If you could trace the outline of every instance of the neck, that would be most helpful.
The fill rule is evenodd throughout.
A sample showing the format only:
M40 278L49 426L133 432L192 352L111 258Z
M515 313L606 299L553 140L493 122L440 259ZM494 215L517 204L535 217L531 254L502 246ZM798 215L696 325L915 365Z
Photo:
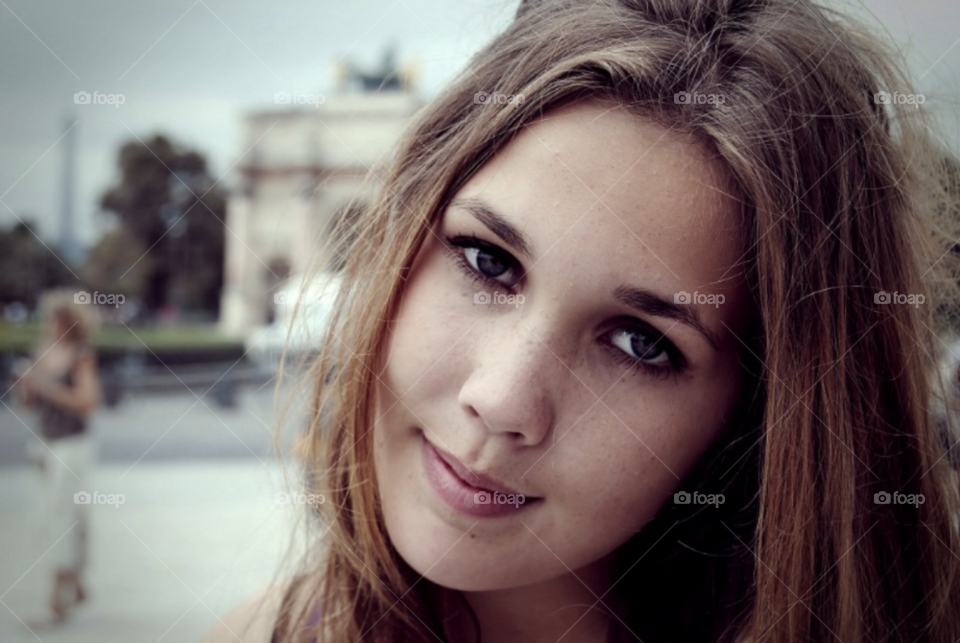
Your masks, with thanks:
M599 561L584 568L535 584L499 590L461 593L475 614L484 641L505 642L553 643L562 638L565 643L602 643L606 641L611 622L617 621L610 611L613 607L613 593L608 591L612 582L609 566L606 561ZM453 628L459 635L454 640L473 640L475 629L474 621L462 610L462 603L456 603L449 614Z

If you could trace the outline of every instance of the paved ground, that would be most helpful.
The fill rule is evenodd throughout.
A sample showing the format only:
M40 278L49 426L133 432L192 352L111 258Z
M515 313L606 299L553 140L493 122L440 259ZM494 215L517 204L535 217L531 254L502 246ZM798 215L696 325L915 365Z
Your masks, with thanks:
M220 614L272 580L287 549L295 508L275 503L276 492L287 487L272 455L274 410L272 386L256 391L248 388L240 397L236 408L224 409L188 393L127 398L118 408L99 412L91 424L101 459L91 477L90 491L125 495L125 503L119 507L92 505L91 556L88 581L90 598L64 627L32 631L23 625L46 599L48 573L42 556L51 544L40 542L31 526L35 475L25 462L26 445L33 440L33 419L28 411L15 405L0 410L0 642L84 643L139 642L155 643L196 641ZM288 421L299 422L293 410Z
M275 504L275 493L283 487L279 470L251 458L244 461L204 461L142 462L130 471L127 463L101 465L92 479L95 491L125 494L125 503L119 507L92 505L91 558L88 583L90 596L66 626L32 632L19 621L29 621L44 595L45 568L41 557L47 544L35 542L28 525L31 508L31 472L24 467L5 467L0 472L0 642L13 643L41 641L45 643L178 642L196 641L229 607L271 581L288 543L293 514L292 506Z

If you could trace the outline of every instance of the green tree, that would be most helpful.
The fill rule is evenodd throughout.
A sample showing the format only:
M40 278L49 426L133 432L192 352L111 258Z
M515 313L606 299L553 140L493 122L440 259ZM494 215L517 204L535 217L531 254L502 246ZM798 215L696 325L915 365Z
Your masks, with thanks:
M117 216L118 230L104 237L93 251L86 272L100 284L115 280L116 291L138 293L147 312L155 312L165 306L171 305L182 311L217 315L223 279L225 196L208 173L206 161L200 153L175 144L162 135L157 135L145 142L132 141L123 145L117 158L121 181L102 194L100 208ZM124 261L117 261L119 251L124 255ZM135 253L141 258L128 259Z
M80 274L90 290L106 292L121 292L128 298L143 299L146 277L153 268L155 261L153 257L133 234L124 226L119 226L104 235L91 249Z
M45 245L34 233L30 224L22 221L5 230L0 230L0 303L22 302L30 309L35 308L38 295L47 289L63 286L76 286L79 291L81 285L51 247Z

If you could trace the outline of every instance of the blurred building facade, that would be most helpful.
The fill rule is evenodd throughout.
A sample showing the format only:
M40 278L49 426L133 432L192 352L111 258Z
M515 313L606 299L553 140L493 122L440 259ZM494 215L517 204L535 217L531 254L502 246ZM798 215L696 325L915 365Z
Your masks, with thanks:
M417 109L424 103L414 90L415 74L413 68L398 69L388 51L380 70L370 73L345 65L340 67L338 89L321 97L279 93L275 98L276 108L249 114L243 121L243 150L248 150L237 167L238 185L228 199L224 286L221 300L220 329L227 336L245 338L253 329L273 321L278 284L288 276L305 272L317 262L320 243L349 203L355 199L369 199L363 180L369 170L388 153Z

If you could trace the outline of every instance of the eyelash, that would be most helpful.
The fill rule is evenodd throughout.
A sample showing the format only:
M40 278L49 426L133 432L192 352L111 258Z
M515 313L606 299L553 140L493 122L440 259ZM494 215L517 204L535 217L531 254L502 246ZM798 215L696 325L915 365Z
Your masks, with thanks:
M474 282L492 288L506 288L512 292L513 288L494 278L479 272L471 266L461 250L468 249L476 249L503 258L512 270L519 269L519 264L509 254L494 245L481 240L474 235L455 235L446 238L445 248L451 255L457 266L465 276Z
M631 374L641 373L659 380L664 380L672 375L676 377L682 369L681 360L677 351L670 342L661 336L653 342L657 344L664 343L659 347L668 355L669 365L658 366L634 357L607 342L603 346L610 351L613 358L630 369ZM643 332L641 328L619 327L610 333L622 330L638 330Z
M677 376L685 366L685 361L678 349L662 335L657 336L647 328L634 322L633 324L620 326L606 333L607 338L620 331L635 332L649 336L655 336L654 345L658 346L667 354L669 365L658 366L633 357L607 341L603 345L617 362L628 367L631 375L642 374L661 381L672 375ZM474 235L459 234L447 237L443 246L460 272L473 283L492 288L504 288L512 293L514 288L478 271L467 260L462 251L466 249L475 249L495 255L509 266L508 270L522 272L517 261L505 251L492 244L481 240Z

